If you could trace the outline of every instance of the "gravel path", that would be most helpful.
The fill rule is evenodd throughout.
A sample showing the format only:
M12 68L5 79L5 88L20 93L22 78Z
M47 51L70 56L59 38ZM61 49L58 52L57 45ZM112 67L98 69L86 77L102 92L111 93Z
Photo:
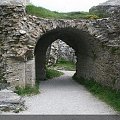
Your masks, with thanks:
M61 77L46 81L41 82L40 86L41 94L39 94L35 96L27 97L25 98L26 102L26 106L29 108L27 110L20 113L21 114L48 114L55 115L55 114L59 115L70 114L78 115L82 114L116 114L114 110L113 110L107 105L103 102L96 98L90 93L82 86L77 83L71 78L74 73L75 72L69 71L64 71L65 74L62 76Z

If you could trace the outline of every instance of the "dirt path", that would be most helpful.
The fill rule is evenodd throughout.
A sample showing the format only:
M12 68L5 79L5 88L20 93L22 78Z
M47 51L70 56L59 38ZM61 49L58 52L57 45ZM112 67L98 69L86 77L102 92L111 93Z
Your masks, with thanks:
M55 114L63 114L61 115L66 114L64 115L72 114L77 115L82 114L115 114L115 111L113 110L107 105L103 102L96 98L90 93L82 86L77 83L71 78L74 73L75 72L68 71L64 71L65 74L62 76L61 77L46 81L41 82L40 86L41 92L42 93L35 96L25 98L26 102L26 106L29 108L27 110L20 113L21 114Z

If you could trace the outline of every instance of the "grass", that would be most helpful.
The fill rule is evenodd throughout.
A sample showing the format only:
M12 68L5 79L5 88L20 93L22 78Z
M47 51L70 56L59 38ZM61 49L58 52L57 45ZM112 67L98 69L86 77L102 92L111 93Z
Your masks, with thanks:
M63 59L59 60L58 61L55 65L53 65L54 68L59 69L71 71L75 71L76 70L76 66L74 62L70 61L67 61Z
M17 93L19 95L24 96L28 95L27 96L39 94L40 93L39 88L39 82L36 82L36 85L32 87L32 86L19 87L18 85L16 88L15 93ZM59 77L59 76L63 75L63 73L56 70L48 69L46 71L46 77L47 79L51 79L55 77Z
M47 79L51 79L57 77L59 77L65 73L55 70L51 69L47 69L46 72L46 77Z
M29 95L27 96L31 95L35 95L41 92L39 92L39 87L37 86L32 86L34 87L28 86L24 86L26 87L16 87L16 89L15 93L17 93L19 95L24 96Z
M91 79L92 80L86 80L83 78L76 78L74 75L73 79L74 79L79 83L83 85L93 94L99 98L104 101L115 109L115 110L120 112L120 91L113 90L112 88L103 86L100 84Z
M78 19L82 18L83 19L98 19L99 17L97 15L89 13L90 12L75 12L61 13L55 11L51 11L47 9L41 7L37 7L33 5L27 5L26 8L26 12L31 15L33 15L39 17L47 18L58 19Z

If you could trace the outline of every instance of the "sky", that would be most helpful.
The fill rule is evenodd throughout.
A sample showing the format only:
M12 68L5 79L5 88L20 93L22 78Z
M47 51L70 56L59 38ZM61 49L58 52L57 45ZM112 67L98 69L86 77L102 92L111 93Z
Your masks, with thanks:
M79 11L89 11L89 9L93 6L95 6L99 4L100 3L107 1L108 0L30 0L31 3L37 6L40 6L53 11L64 12Z

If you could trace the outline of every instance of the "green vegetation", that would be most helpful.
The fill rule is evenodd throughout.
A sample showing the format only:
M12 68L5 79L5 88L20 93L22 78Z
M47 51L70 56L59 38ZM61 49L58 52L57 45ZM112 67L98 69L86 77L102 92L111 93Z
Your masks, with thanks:
M63 70L74 71L76 70L76 66L74 62L70 61L67 61L63 59L59 60L58 61L55 65L53 65L54 68Z
M68 70L72 71L76 70L75 65L76 64L70 61L67 61L63 59L60 60L58 60L58 61L55 65L51 66L50 67L46 69L46 79L51 79L57 77L58 77L64 74L64 73L56 70L56 69L63 70Z
M93 79L89 80L85 80L85 79L81 77L82 78L76 78L74 75L73 78L74 79L79 83L83 85L92 93L98 97L102 100L104 101L113 107L115 110L120 111L120 91L113 90L112 88L103 86L100 84L94 81Z
M56 70L51 69L47 69L46 72L46 77L47 79L51 79L57 77L58 77L64 74L64 73L61 72Z
M113 47L110 49L112 54L120 54L120 48L118 47Z
M109 6L97 6L95 7L94 5L93 7L89 9L89 12L90 14L94 14L100 18L103 18L110 17L110 15L108 11L107 10L111 7Z
M36 85L32 87L32 86L19 87L18 85L16 88L15 93L19 94L18 95L24 96L28 95L27 96L31 95L35 95L40 93L39 89L39 85L40 81L36 81ZM46 71L46 77L47 79L51 79L55 77L59 77L59 76L63 75L63 73L56 70L48 69Z
M109 17L108 13L107 15L105 11L101 11L99 10L97 11L90 12L90 14L95 14L95 15L99 17L97 18L102 18Z
M16 87L16 91L15 92L19 95L23 96L28 95L35 95L39 93L40 93L39 90L39 86L35 86L31 87L32 86L26 86L24 87Z
M98 16L94 14L90 14L89 12L75 12L61 13L55 11L51 11L47 9L41 7L37 7L33 5L28 5L27 7L26 5L26 10L28 14L36 16L45 18L60 19L81 19L79 18L86 19L98 19L99 17Z

